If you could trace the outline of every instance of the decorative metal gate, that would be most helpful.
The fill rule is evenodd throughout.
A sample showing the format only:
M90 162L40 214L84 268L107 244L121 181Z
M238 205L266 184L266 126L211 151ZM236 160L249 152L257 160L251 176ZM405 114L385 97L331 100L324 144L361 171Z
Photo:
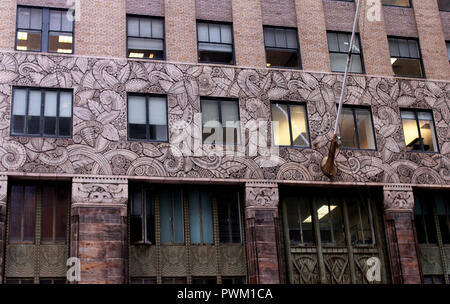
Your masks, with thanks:
M5 266L5 283L66 283L66 263L68 256L70 189L70 184L62 183L57 183L53 182L12 182L8 192L7 240Z
M385 283L389 281L387 273L385 247L381 217L376 207L375 196L367 190L335 190L329 191L321 189L313 190L300 189L296 188L294 192L291 188L281 192L281 209L283 222L284 240L288 282L296 284L318 284L322 283L335 284L350 284ZM375 267L380 267L381 281L373 281L369 282L366 275L369 269L366 261L374 256L381 262Z
M415 226L417 234L422 271L424 278L424 283L429 284L450 284L450 202L449 193L425 191L416 191L415 195L414 215L415 213Z
M172 186L152 185L130 185L129 238L129 275L130 283L146 283L150 284L173 283L245 283L247 271L246 263L243 228L243 219L240 205L239 192L235 189L222 188L220 192L209 188Z

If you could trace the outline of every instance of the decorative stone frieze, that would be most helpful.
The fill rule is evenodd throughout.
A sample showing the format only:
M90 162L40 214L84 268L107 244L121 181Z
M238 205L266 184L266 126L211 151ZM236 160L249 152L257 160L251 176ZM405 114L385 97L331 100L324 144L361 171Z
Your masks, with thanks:
M246 207L265 208L278 208L279 195L278 186L276 183L262 182L251 182L246 184Z
M128 198L128 186L127 179L119 178L74 178L72 185L72 207L83 206L92 206L96 207L107 206L126 206Z
M407 211L412 212L414 207L414 198L413 191L411 186L401 185L394 185L392 186L384 186L383 191L384 189L384 209L387 211Z

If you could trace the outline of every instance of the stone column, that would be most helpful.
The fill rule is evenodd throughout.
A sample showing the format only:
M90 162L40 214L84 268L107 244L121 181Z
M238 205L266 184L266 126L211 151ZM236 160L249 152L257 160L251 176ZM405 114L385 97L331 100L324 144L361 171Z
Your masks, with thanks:
M197 41L195 0L165 0L165 27L166 49L166 56L168 61L187 63L198 63Z
M234 46L236 62L236 66L255 67L262 68L266 67L264 40L262 22L262 13L260 0L249 0L245 1L239 0L233 0L232 3L233 28L234 34Z
M0 285L3 281L4 263L4 258L6 242L6 217L7 195L7 175L0 175Z
M421 274L417 248L417 240L415 234L415 229L413 219L414 198L412 187L399 185L394 185L390 186L384 186L384 210L387 241L392 278L394 284L421 284Z
M127 258L127 211L128 189L127 179L119 178L74 178L72 186L71 229L71 257L79 257L81 264L81 283L111 283L120 284L126 282L127 272L126 262Z
M326 27L323 4L322 0L295 0L300 48L301 57L303 70L308 71L328 72L331 71L327 37L326 32Z
M245 213L246 235L246 245L248 264L249 284L275 284L280 283L280 258L279 245L278 204L279 200L278 185L274 183L262 182L250 182L246 184Z
M445 80L450 80L450 72L442 23L438 7L436 1L412 0L419 37L419 39L426 76L428 79Z

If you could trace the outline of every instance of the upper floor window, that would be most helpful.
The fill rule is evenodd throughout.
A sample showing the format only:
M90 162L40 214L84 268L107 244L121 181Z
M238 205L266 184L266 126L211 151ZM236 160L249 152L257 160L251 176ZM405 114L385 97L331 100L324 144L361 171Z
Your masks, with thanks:
M165 56L164 51L164 22L162 18L156 17L145 17L127 16L127 56L131 58L137 58L156 59L163 60Z
M128 139L154 141L168 141L167 111L167 103L166 96L129 94L128 97Z
M446 44L447 51L449 62L450 60L450 41L447 41Z
M424 74L422 60L417 39L397 38L392 37L388 38L390 51L391 61L392 66L395 76L416 77L424 77Z
M438 4L439 10L446 11L450 11L450 0L437 0L438 2Z
M13 93L12 118L11 129L11 135L39 136L46 137L70 137L72 132L72 91L66 90L43 89L27 88L14 88Z
M410 0L382 0L382 4L384 5L391 6L411 7L411 5Z
M240 144L240 125L238 100L218 99L212 99L206 98L201 100L202 121L203 129L203 143L206 144L226 144L225 145Z
M155 201L150 190L142 186L133 186L130 192L130 198L131 202L130 207L130 242L133 244L155 244L155 231L154 227L155 221Z
M306 106L302 104L294 104L272 103L271 107L273 126L273 134L274 144L280 146L288 146L309 147L309 137L307 117L306 110Z
M31 51L37 51L73 54L73 19L69 14L69 10L42 8L22 7L18 7L17 13L16 44L16 50Z
M371 109L351 106L344 106L342 109L340 125L342 145L346 148L355 149L374 150L376 149L372 118Z
M299 52L297 32L297 29L280 28L264 26L264 39L265 43L267 67L278 67L299 68Z
M401 110L401 115L406 147L408 151L415 151L438 152L438 148L432 112L428 111L424 111L407 109L408 110Z
M327 32L329 50L330 56L331 70L334 72L345 72L345 69L347 61L347 56L349 49L351 37L351 33L335 32ZM350 65L349 72L354 73L364 73L364 69L362 57L361 52L361 46L359 36L358 34L355 34L354 42L351 53L351 60Z
M198 47L199 62L226 64L234 64L233 44L232 25L230 24L222 23L200 22L197 23Z

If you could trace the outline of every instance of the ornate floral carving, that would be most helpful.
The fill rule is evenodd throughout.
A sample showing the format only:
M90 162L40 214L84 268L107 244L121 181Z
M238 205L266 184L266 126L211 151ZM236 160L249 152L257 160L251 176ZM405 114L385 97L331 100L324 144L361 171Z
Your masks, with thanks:
M397 185L393 186L385 186L383 190L384 190L384 210L393 210L412 211L414 207L414 198L412 190L412 187L408 186Z
M82 179L84 178L74 178L72 185L72 196L73 206L80 205L121 205L126 204L128 197L128 186L126 180L122 179L98 178Z
M257 183L246 183L246 207L272 208L277 208L278 206L279 198L278 185L273 183L264 183L261 182Z

